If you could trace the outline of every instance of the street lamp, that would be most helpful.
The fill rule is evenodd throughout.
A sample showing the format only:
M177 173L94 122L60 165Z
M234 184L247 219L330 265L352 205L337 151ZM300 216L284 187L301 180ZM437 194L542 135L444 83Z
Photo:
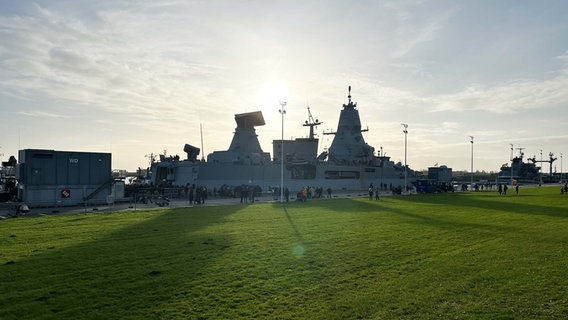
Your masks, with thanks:
M513 177L514 163L513 159L514 159L513 155L514 149L514 145L512 144L510 144L511 148L511 160L510 177L510 184L513 185Z
M405 151L404 170L404 190L406 194L407 188L407 136L408 132L407 127L408 129L408 124L402 123L401 124L404 128L403 132L405 135Z
M542 160L542 149L540 149L540 178L539 185L540 187L543 181L542 180L542 168L543 170L542 165L543 161Z
M470 143L471 141L471 183L470 185L472 189L471 191L473 191L473 159L473 153L474 137L472 136L470 136L471 140Z
M281 114L281 146L281 171L280 192L280 202L284 202L284 194L283 190L284 186L284 116L286 112L285 110L286 102L284 101L280 101L281 109L279 109L279 113Z
M383 148L384 147L380 146L380 164L381 168L380 185L380 189L382 192L383 184L383 171L384 173L383 167L384 169L383 160L384 162L383 153Z

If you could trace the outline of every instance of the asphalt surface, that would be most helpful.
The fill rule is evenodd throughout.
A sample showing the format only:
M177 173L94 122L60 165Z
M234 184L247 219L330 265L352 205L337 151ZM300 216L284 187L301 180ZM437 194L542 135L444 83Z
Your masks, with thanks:
M130 211L175 208L186 208L206 206L237 205L241 204L240 198L231 198L209 197L204 204L192 204L186 199L171 199L168 206L159 206L155 203L146 203L119 202L112 204L93 205L83 206L47 207L40 207L30 208L30 212L25 215L21 215L16 217L30 217L59 215L82 214L98 212L109 212ZM15 217L15 205L18 203L0 203L0 220ZM338 192L334 192L332 198L353 198L366 197L369 195L364 191L342 191ZM266 203L279 202L271 195L263 195L255 199L255 203ZM380 197L392 195L390 191L382 191ZM524 185L524 187L534 187L537 185ZM294 197L289 197L291 202L297 199ZM323 199L312 199L316 201L325 200L325 194ZM553 184L542 186L557 186ZM510 190L514 193L514 189Z
M174 208L186 208L208 206L235 205L241 205L240 198L232 198L210 197L202 204L192 204L186 199L170 199L168 206L160 206L155 203L133 203L129 201L110 204L106 204L82 206L43 207L31 207L28 214L19 215L16 217L26 217L49 216L59 215L82 214L100 212L112 212L146 210ZM11 203L10 202L0 204L0 220L15 217L15 207L17 203ZM335 193L331 196L334 198L367 197L368 195L361 191L355 191L351 192L345 192ZM279 202L271 195L264 195L256 198L254 203L268 203ZM290 202L295 201L296 197L291 197ZM312 200L326 200L324 198ZM386 192L380 196L388 195Z

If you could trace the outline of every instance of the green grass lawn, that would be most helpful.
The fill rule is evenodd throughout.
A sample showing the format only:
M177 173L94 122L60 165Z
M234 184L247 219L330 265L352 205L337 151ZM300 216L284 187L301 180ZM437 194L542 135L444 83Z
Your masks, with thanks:
M315 200L306 203L237 205L226 206L8 219L0 222L0 319L398 319L568 319L568 196L560 195L559 188L521 188L520 195L499 196L496 192L442 194L384 197L378 202L363 198L351 199Z

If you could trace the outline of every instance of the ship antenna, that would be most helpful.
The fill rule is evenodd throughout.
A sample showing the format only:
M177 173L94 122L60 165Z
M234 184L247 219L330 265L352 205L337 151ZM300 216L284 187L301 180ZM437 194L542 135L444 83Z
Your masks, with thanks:
M318 119L314 120L313 116L312 116L310 108L308 103L307 109L308 111L308 118L303 125L304 126L310 127L309 139L314 139L315 136L314 131L314 127L315 127L323 123L324 122L320 122Z
M348 86L348 101L350 105L351 102L351 86Z
M205 161L204 155L203 140L202 125L200 122L200 128L201 144L202 156L201 161Z
M511 149L510 147L511 152L510 159L512 162L513 158L513 154L514 148L513 144L510 144Z

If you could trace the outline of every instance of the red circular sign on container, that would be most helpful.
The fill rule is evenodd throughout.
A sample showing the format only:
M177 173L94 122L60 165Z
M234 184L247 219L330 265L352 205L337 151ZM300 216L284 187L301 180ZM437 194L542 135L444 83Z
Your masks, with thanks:
M69 189L65 189L61 190L61 197L65 199L69 198L71 195L71 190Z

